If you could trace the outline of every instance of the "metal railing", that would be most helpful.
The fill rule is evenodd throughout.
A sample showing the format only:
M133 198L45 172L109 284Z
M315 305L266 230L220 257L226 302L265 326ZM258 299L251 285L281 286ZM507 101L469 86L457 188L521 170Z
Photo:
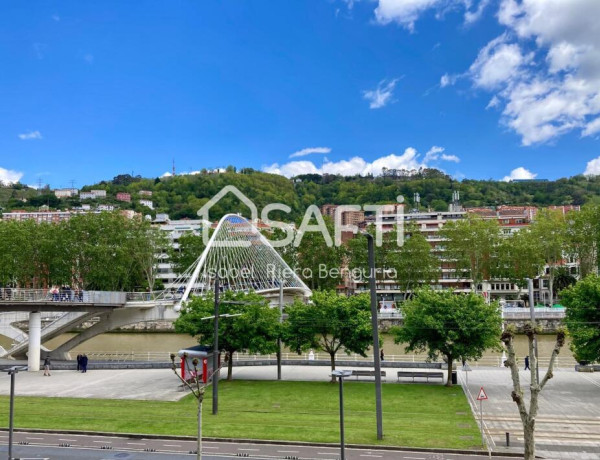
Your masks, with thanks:
M111 304L124 304L128 299L129 295L147 294L145 293L130 293L114 291L63 290L61 291L54 291L50 289L31 289L9 288L0 288L0 306L2 303L39 302L53 302L76 303Z
M560 319L565 317L566 310L565 308L535 307L535 315L536 319ZM503 310L503 315L505 319L529 319L531 316L529 308L509 307L505 307Z

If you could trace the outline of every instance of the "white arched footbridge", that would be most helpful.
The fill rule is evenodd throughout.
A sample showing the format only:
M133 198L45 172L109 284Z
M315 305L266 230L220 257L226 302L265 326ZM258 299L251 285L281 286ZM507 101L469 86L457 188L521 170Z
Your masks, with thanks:
M60 293L53 293L46 289L37 290L8 289L0 291L0 333L13 341L8 350L0 349L0 357L10 357L21 358L28 354L28 366L31 371L38 371L40 364L41 343L88 322L93 324L54 350L45 350L51 358L64 359L72 348L99 334L131 324L152 321L172 321L176 319L181 306L192 296L214 291L217 277L219 277L220 291L254 291L274 301L282 290L285 304L296 298L310 297L311 291L290 268L255 226L239 215L228 214L221 219L201 256L174 282L159 292L134 293L91 291ZM19 321L29 323L28 334L14 326ZM42 314L52 319L42 328Z

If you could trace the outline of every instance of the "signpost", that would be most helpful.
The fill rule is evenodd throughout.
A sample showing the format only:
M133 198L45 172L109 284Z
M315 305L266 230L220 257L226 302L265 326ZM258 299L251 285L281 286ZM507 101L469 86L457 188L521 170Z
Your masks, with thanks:
M480 425L482 441L482 445L486 446L485 445L484 437L483 422L482 401L488 399L483 387L480 387L480 389L478 395L476 399L479 401L480 405Z

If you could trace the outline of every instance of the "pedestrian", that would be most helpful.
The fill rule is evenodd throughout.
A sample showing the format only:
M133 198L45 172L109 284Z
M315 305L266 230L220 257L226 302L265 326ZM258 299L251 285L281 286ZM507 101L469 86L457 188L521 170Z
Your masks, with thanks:
M44 362L44 376L51 376L50 371L51 362L49 356L46 356Z
M380 351L380 358L382 362L384 359L384 351L382 348Z
M77 356L77 371L80 371L81 369L81 362L82 356L83 355L79 354Z
M81 360L82 373L86 373L87 372L88 358L86 354L83 354Z
M525 359L525 366L524 370L528 370L530 369L529 360L529 356L526 356Z

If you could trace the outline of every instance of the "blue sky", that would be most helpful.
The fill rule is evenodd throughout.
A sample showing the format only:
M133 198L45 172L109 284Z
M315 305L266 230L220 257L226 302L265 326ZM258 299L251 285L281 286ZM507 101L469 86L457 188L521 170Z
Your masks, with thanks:
M292 0L281 2L217 0L105 2L66 1L5 4L0 22L0 181L20 180L25 184L49 183L52 187L81 186L127 172L155 178L170 170L174 159L178 173L236 165L290 175L303 172L380 173L382 167L438 167L458 178L555 178L584 173L600 174L600 31L595 23L600 14L598 0L344 0Z

